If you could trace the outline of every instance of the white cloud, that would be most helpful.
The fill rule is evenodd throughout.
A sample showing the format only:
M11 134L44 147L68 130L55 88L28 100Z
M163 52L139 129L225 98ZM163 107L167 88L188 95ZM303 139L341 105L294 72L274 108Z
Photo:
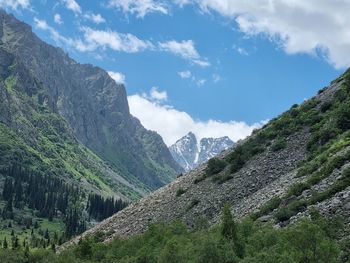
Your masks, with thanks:
M82 12L80 5L74 0L64 0L67 10L68 9L72 11L76 14L81 14Z
M204 12L215 11L223 16L231 18L235 20L240 30L248 36L255 36L261 34L267 36L270 40L275 42L288 54L304 53L318 56L325 57L328 62L338 68L344 68L350 66L350 58L348 55L350 52L350 0L339 0L335 1L327 0L252 0L248 1L234 0L191 0L191 3L197 3Z
M191 0L173 0L175 4L179 5L181 7L185 7L183 6L187 5L191 3Z
M191 78L192 74L191 71L188 70L184 71L178 72L178 74L181 78L186 79Z
M131 113L138 118L147 129L154 130L162 136L166 144L169 146L176 142L177 140L191 131L200 139L206 137L216 137L229 136L234 142L244 138L250 134L251 134L252 130L261 126L261 123L257 124L249 125L243 122L232 121L228 122L223 122L214 120L202 121L194 120L188 113L177 110L170 106L160 104L155 101L152 101L144 96L136 94L128 97L129 105Z
M125 75L119 72L112 71L108 71L108 73L112 79L114 79L117 84L124 84L126 83L126 79Z
M168 14L168 9L166 5L162 1L152 0L111 0L107 3L109 7L116 8L126 13L137 14L135 15L139 18L144 18L147 14L152 13L157 13Z
M233 48L234 50L240 54L240 55L245 56L249 55L249 53L245 48L240 46L234 45Z
M110 30L98 30L84 26L80 28L80 29L83 34L82 38L70 38L61 36L54 28L48 25L46 21L34 18L36 27L50 32L51 36L55 41L64 43L81 52L89 52L94 51L100 48L105 49L109 48L115 51L130 53L135 53L147 50L168 52L199 65L205 67L211 64L205 60L203 60L194 46L194 42L190 40L180 42L173 40L166 42L158 43L158 46L154 45L150 40L143 40L132 34L128 33L121 33ZM56 23L62 22L60 17L57 13L54 18ZM96 23L104 20L102 17L98 18L95 17ZM86 13L83 17L87 18ZM92 20L93 16L91 16Z
M61 24L63 24L63 22L61 18L60 14L56 13L54 16L54 22L60 25Z
M75 42L73 39L69 38L67 38L59 34L54 28L47 24L48 23L44 20L39 19L35 17L34 18L34 24L36 28L49 32L50 36L54 41L58 43L62 43L69 46L75 46Z
M26 9L30 8L30 0L0 0L0 7L3 8L10 8L16 10L19 8Z
M167 101L168 97L167 92L165 91L160 91L159 92L158 87L152 87L151 91L150 92L150 98L154 101L160 102Z
M109 30L95 30L88 27L83 27L82 30L84 33L84 41L77 41L77 49L82 52L89 51L93 51L99 48L109 48L113 50L118 51L130 53L134 53L153 48L153 44L149 41L142 40L131 34L125 34Z
M199 65L203 67L207 67L211 64L206 60L202 59L195 47L195 43L191 40L184 40L180 42L175 40L171 40L165 42L159 43L159 46L161 50L172 53L192 62Z
M203 86L206 82L208 80L204 79L199 79L195 81L197 86L199 87Z
M96 24L98 24L105 23L106 21L100 14L88 13L87 13L83 16L87 19L91 21Z

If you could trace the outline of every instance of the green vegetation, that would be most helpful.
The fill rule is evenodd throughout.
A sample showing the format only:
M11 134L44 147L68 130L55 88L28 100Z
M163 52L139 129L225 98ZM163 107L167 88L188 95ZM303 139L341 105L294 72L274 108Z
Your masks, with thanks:
M187 207L187 210L191 210L193 207L197 206L200 202L201 201L197 199L193 199L189 204Z
M68 250L58 254L52 253L52 248L33 250L27 250L20 247L13 250L10 243L7 249L0 249L0 262L17 263L71 263L116 262L121 263L126 262L163 263L217 263L246 263L275 262L326 263L347 262L350 258L348 245L350 241L346 239L339 242L338 238L343 228L342 221L336 218L328 219L321 218L315 210L310 219L303 220L296 224L282 229L276 229L269 225L259 224L247 219L240 222L234 220L229 206L225 206L222 215L221 224L209 229L205 223L191 230L178 221L168 225L160 224L151 226L144 234L126 239L116 239L107 244L101 242L105 234L99 233L79 241L79 243Z
M333 99L322 103L315 98L308 101L299 106L295 105L288 111L272 121L261 130L256 132L250 140L256 142L260 141L261 145L269 145L270 140L275 140L271 147L273 151L279 150L285 147L285 137L301 129L309 129L311 133L307 146L308 154L307 159L299 163L297 177L305 177L298 183L293 184L285 195L280 198L274 198L267 203L256 213L251 216L254 220L275 210L274 215L277 221L285 221L300 212L303 212L309 206L325 200L333 195L349 186L348 170L343 171L342 177L322 192L312 192L310 197L302 197L301 194L331 175L337 169L341 169L350 159L350 150L344 149L350 145L350 69L336 82L342 81L341 87L335 94ZM240 163L241 168L245 160L252 158L252 154L243 155L246 158L239 158L243 154L238 154L234 152L231 155L234 161ZM239 152L246 153L251 146L247 147L245 142Z
M218 184L222 184L229 180L233 179L234 178L232 174L228 173L225 173L221 175L216 175L212 177L212 181L218 183Z
M187 191L182 188L179 188L176 193L177 198L178 197L182 195Z
M208 162L205 171L207 176L212 176L212 175L220 173L226 166L227 165L225 161L217 158L211 158Z
M47 247L53 245L58 245L67 240L71 237L84 231L89 220L85 213L91 218L98 220L102 220L110 216L125 207L128 203L112 198L104 198L95 194L86 198L84 191L73 185L68 184L63 180L48 174L41 174L37 172L26 170L16 165L14 165L6 169L0 170L0 179L4 179L0 199L0 216L2 217L0 233L0 242L5 242L5 239L21 242L30 248L39 247ZM87 198L87 208L83 207Z
M195 184L197 184L202 181L206 179L207 178L206 174L203 174L195 178L194 183Z
M250 215L250 218L254 220L255 220L264 215L268 214L277 208L278 208L282 201L280 197L274 197L265 204L261 207L259 211Z
M278 151L283 149L287 147L287 143L285 139L286 138L278 138L272 146L271 149L273 151Z
M2 90L6 95L6 100L0 101L0 108L5 109L0 126L0 214L2 218L0 228L0 243L6 238L7 242L18 239L19 244L25 242L29 248L56 245L85 230L91 220L102 220L123 208L126 204L120 200L115 200L110 197L119 192L132 200L137 199L141 196L131 188L113 180L114 167L110 167L96 155L77 141L67 123L60 115L55 113L45 89L34 77L18 64L14 63L6 70L0 79Z
M6 88L9 92L13 91L13 90L15 87L17 83L17 78L14 76L10 76L5 80L5 84Z

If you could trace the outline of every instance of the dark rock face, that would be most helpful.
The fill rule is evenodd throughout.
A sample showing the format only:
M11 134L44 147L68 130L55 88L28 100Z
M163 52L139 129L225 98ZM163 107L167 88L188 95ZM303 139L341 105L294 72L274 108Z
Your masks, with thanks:
M17 20L12 16L0 10L0 37L2 46L12 54L21 60L24 65L45 88L46 93L42 95L42 102L48 105L52 111L61 115L68 123L77 139L92 150L117 168L123 176L130 178L136 182L140 181L150 189L155 189L171 181L181 169L173 159L162 139L158 134L146 130L137 119L130 115L125 88L121 85L117 85L103 69L89 65L82 65L69 58L61 49L53 47L43 42L33 34L29 26Z
M205 138L201 139L199 143L195 135L191 132L185 136L178 140L176 143L169 147L170 152L175 160L185 171L189 171L195 168L201 164L218 155L224 150L228 149L234 144L227 136L219 138Z

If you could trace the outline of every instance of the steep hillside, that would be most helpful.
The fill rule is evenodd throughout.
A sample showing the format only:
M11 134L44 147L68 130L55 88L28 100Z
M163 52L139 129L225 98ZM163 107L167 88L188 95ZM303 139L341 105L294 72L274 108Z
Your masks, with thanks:
M53 47L43 42L33 34L29 26L17 20L12 16L0 10L0 43L3 49L15 56L32 75L43 88L42 100L51 112L59 114L66 120L74 135L78 140L117 169L121 175L140 187L144 186L149 189L155 189L171 181L181 169L173 160L169 151L160 136L143 128L139 121L130 115L125 89L123 85L117 85L104 70L90 65L82 65L69 58L61 49Z
M249 216L255 220L268 221L284 226L297 219L308 214L311 208L318 208L323 215L341 215L349 224L350 206L350 170L349 165L350 153L350 70L335 81L326 89L320 90L318 95L300 105L293 105L289 111L272 120L261 129L254 131L252 136L236 144L234 148L227 151L172 183L107 219L94 228L86 232L84 235L103 231L107 241L119 236L125 237L144 232L151 223L162 222L168 223L179 218L188 225L192 227L199 218L206 218L211 225L218 222L220 212L226 202L231 204L234 215L238 218Z
M228 137L214 138L202 138L199 142L194 134L191 132L185 136L178 140L176 143L169 147L170 152L177 163L187 172L221 153L222 151L227 149L234 144Z

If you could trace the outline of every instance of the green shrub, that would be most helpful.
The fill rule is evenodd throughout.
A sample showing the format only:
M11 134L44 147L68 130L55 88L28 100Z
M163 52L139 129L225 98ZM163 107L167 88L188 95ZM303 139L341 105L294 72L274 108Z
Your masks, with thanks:
M233 179L233 175L228 173L221 175L215 175L212 179L212 181L218 183L218 184L222 184L229 180Z
M195 178L194 183L195 184L197 184L202 181L206 179L206 174L203 174Z
M340 107L336 113L337 118L336 123L337 123L337 127L343 131L350 129L350 103L345 103Z
M205 171L208 176L210 176L216 174L217 174L223 170L227 165L226 161L216 158L211 158L208 162Z
M332 102L327 101L329 102L325 102L321 105L320 109L322 113L324 113L329 110L332 106L333 105Z
M299 196L305 190L310 188L311 186L311 185L305 182L299 182L301 183L296 183L292 185L291 186L288 191L287 196L289 197L295 195L295 196Z
M197 199L193 199L189 204L187 207L187 210L191 210L191 209L196 206L201 202Z
M180 189L177 189L176 196L178 197L185 193L187 191L182 188L178 188Z
M258 212L251 214L250 218L251 217L254 220L258 219L260 217L268 214L274 210L274 209L278 208L281 203L282 199L281 198L276 196L271 199L262 206Z
M287 144L286 140L284 139L286 138L278 138L273 145L272 144L271 150L276 152L277 151L281 150L285 148L286 148Z
M276 219L280 222L286 221L290 219L293 216L299 213L299 212L303 212L306 209L307 205L307 201L302 199L301 200L297 200L292 202L286 206L282 207L276 211L275 215L274 215Z

